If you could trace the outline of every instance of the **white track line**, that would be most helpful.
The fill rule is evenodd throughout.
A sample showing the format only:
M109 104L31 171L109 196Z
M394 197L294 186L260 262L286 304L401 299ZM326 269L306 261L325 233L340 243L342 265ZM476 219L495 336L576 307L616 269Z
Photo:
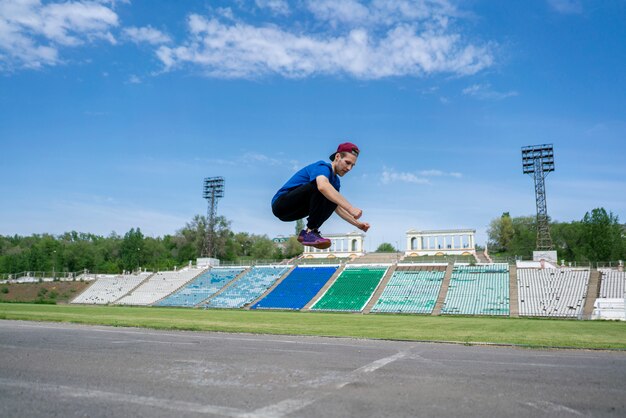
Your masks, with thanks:
M408 351L403 351L374 361L350 372L345 378L333 384L329 388L318 391L311 390L304 393L302 397L287 399L277 403L256 410L243 416L247 418L281 418L300 410L322 399L335 393L337 390L357 381L362 374L371 373L383 367L400 359L407 357L411 353Z
M539 410L546 414L550 415L555 414L563 414L563 413L576 415L579 416L588 416L582 413L581 412L563 405L546 401L540 401L538 402L520 402L523 404Z
M370 373L375 371L395 361L407 356L408 352L404 351L405 352L400 352L391 356L380 359L373 362L353 371L352 374L366 373Z

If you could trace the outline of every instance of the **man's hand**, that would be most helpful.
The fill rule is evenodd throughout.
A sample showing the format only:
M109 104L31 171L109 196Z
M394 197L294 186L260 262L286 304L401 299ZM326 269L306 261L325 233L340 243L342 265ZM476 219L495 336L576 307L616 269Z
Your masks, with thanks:
M359 219L362 215L362 210L354 207L351 207L349 211L347 212L355 219Z
M360 223L357 227L363 231L366 232L369 230L370 226L370 224L368 223Z

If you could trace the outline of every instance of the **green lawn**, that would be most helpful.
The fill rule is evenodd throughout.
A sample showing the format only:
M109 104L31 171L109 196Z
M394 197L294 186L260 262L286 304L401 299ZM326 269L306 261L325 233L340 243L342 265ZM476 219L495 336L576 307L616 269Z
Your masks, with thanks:
M626 349L626 322L620 322L470 317L441 317L406 315L364 315L356 314L226 310L209 310L174 308L14 304L0 304L0 319L66 322L103 325L187 330L346 337L419 341L443 341L467 343L482 343L515 344L532 347L561 347L607 349Z

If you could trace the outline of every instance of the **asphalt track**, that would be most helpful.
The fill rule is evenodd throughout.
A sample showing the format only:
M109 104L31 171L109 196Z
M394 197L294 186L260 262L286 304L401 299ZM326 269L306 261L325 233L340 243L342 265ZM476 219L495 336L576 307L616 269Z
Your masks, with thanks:
M169 331L0 320L0 417L64 416L111 417L142 416L311 417L352 417L477 416L483 417L588 416L626 416L626 352L532 350L516 348L327 338Z

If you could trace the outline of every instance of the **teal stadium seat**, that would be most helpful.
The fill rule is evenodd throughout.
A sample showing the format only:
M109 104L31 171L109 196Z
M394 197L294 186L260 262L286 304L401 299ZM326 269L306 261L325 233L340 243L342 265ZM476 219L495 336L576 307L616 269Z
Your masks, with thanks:
M432 313L445 275L445 270L436 271L420 270L396 270L390 279L380 297L370 312L389 313L407 313L428 314Z
M348 268L344 270L334 283L320 299L313 306L310 310L319 311L346 311L359 312L363 310L379 284L387 270L386 268L363 268Z
M509 298L509 269L508 264L492 264L490 265L464 266L455 266L453 271L448 290L442 309L442 314L473 315L509 315L510 311Z

